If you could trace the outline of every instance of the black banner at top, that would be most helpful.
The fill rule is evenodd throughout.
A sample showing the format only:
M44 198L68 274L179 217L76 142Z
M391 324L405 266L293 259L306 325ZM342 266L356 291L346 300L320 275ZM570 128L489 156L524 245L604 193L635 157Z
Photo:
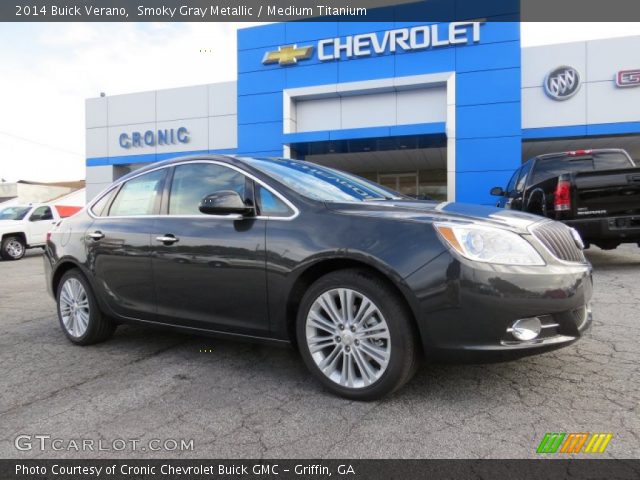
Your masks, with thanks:
M275 22L296 20L373 22L378 21L400 21L443 22L484 18L491 21L554 21L563 22L586 21L640 21L640 2L632 0L426 0L415 2L399 0L46 0L3 0L0 4L0 22L29 22L50 21L83 22Z

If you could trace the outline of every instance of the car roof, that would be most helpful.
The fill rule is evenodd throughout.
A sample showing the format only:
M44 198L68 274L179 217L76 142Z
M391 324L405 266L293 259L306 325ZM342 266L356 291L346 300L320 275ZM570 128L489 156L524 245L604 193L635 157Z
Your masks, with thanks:
M589 151L588 155L600 153L612 153L614 152L619 153L623 153L627 154L626 150L618 148L604 148L600 149L585 149ZM544 159L561 156L568 155L570 151L564 151L562 152L550 153L539 155L532 158L539 159ZM582 150L581 148L576 151Z
M141 168L135 170L117 179L117 183L122 183L122 182L146 172L157 169L161 167L168 167L174 164L183 163L191 161L206 160L213 160L234 165L243 164L243 162L233 155L211 154L201 154L199 155L195 155L181 156L157 162L154 162Z

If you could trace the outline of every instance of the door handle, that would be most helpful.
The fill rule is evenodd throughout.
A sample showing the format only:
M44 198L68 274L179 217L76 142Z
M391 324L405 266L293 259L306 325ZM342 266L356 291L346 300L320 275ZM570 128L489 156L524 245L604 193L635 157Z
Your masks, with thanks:
M172 244L179 241L179 238L178 238L171 234L167 234L165 235L156 237L156 241L166 244Z
M88 235L92 240L96 241L101 239L105 236L102 232L98 231L94 231L96 232L89 233Z

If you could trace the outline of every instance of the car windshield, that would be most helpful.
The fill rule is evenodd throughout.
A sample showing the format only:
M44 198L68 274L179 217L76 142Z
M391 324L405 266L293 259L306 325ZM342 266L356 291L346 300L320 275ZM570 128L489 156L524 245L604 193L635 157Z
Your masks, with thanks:
M299 194L316 200L332 202L388 200L406 198L401 194L356 176L308 162L288 159L253 158L244 159L252 166L282 183Z
M26 215L29 211L31 207L21 207L18 206L14 207L7 207L1 210L0 211L0 220L22 220Z

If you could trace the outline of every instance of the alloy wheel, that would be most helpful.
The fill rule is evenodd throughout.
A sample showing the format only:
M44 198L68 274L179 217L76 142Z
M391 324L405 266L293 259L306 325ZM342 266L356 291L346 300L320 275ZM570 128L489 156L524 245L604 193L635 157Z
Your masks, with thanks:
M78 338L85 334L89 324L90 314L90 308L87 293L81 282L75 278L68 278L65 282L60 291L59 305L62 322L67 332L72 336Z
M306 339L310 354L319 370L328 378L343 387L357 389L364 388L376 382L385 372L389 363L391 351L390 333L385 319L377 305L369 298L361 293L349 288L338 288L324 292L313 302L306 319Z
M5 247L5 251L13 258L19 258L23 255L24 251L24 247L18 240L12 239L6 243Z

